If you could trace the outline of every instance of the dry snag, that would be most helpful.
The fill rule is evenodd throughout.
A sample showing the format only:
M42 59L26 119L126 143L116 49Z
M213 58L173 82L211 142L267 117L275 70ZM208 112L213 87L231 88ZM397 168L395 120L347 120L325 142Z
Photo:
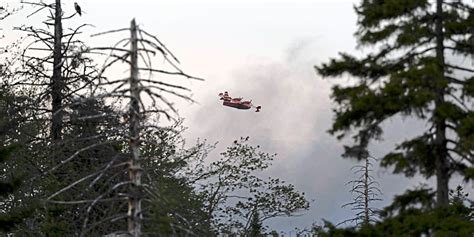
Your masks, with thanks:
M141 236L143 232L143 222L146 218L148 196L155 195L153 188L149 183L150 177L141 165L140 149L145 144L154 142L143 138L142 130L158 130L162 129L157 123L162 114L169 120L175 120L177 111L173 103L168 99L168 94L189 101L194 101L185 93L191 91L175 81L177 76L195 80L203 80L184 73L178 66L179 62L159 39L143 30L132 19L130 28L109 31L93 35L92 37L129 32L130 34L111 47L92 47L87 49L87 53L92 53L105 56L105 62L94 82L90 96L77 100L78 103L99 100L113 108L115 116L118 120L114 126L108 130L107 138L100 143L94 143L64 160L69 162L77 158L78 153L85 152L107 143L112 144L118 144L120 148L116 150L116 155L106 164L99 166L97 170L83 177L48 198L50 202L60 202L65 204L86 203L84 210L86 215L82 226L81 235L86 236L92 233L109 234L125 234L133 236ZM107 187L93 199L85 200L73 200L63 201L55 199L58 195L87 182L89 188L100 183ZM105 75L112 74L116 68L122 68L122 64L126 64L131 73L125 78L117 79ZM157 56L162 56L165 62L162 69L153 67L152 63ZM98 115L82 118L86 119L96 119ZM163 75L159 80L155 79L155 74Z
M354 180L347 183L353 186L350 191L355 196L353 201L345 204L342 207L350 206L353 211L357 211L355 217L346 220L338 224L344 224L349 222L354 223L358 226L366 226L376 221L378 215L377 210L370 205L375 201L382 201L379 197L382 194L380 189L378 187L379 183L375 179L370 173L372 172L372 160L376 161L377 159L367 154L363 165L356 165L351 169L355 169L354 174L361 174L356 180Z

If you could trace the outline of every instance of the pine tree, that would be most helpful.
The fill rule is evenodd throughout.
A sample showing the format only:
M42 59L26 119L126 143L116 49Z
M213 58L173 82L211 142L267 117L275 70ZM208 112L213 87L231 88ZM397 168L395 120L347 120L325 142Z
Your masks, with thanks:
M315 67L322 76L340 76L346 73L358 79L354 85L338 85L333 87L332 97L339 106L335 109L336 117L330 132L341 138L350 133L352 129L356 129L355 146L346 147L346 152L366 148L372 140L380 138L383 132L381 124L385 121L396 116L413 117L426 121L431 127L417 137L403 141L394 151L386 155L380 163L384 166L394 166L394 173L404 173L407 177L419 173L427 177L436 176L437 184L436 194L437 206L443 206L449 204L448 183L452 173L459 172L468 179L473 179L474 117L472 102L474 94L474 71L463 58L467 58L474 53L473 35L474 21L474 11L471 5L459 0L446 1L410 0L363 0L355 9L358 16L358 30L355 34L360 47L378 48L375 51L361 58L342 53L339 59L333 59L328 63Z

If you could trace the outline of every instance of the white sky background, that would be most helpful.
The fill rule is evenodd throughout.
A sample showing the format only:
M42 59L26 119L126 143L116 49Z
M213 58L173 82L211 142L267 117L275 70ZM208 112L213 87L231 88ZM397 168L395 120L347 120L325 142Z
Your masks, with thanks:
M90 23L96 26L88 31L92 33L129 26L130 21L134 16L143 29L158 36L179 58L186 72L206 79L205 82L182 82L193 90L193 97L198 104L177 103L180 114L189 128L186 134L189 144L199 137L212 142L219 141L220 145L212 155L216 155L240 136L250 136L253 144L260 144L265 151L278 154L268 175L275 176L294 184L299 190L305 192L309 200L313 200L311 209L299 218L280 218L266 223L272 228L288 232L295 227L306 227L324 218L336 223L353 216L349 208L341 209L341 205L350 201L349 187L343 185L355 177L349 169L355 162L340 158L343 143L325 133L330 127L333 116L329 97L331 84L328 79L323 80L315 73L313 66L327 61L339 52L356 53L356 41L353 35L356 29L356 16L353 10L353 4L358 1L344 0L284 1L244 0L221 1L147 0L78 0L85 14L70 21L74 24ZM407 187L412 187L420 183L422 179L408 180L399 176L390 175L390 170L377 170L374 175L380 182L384 200L380 207L390 203L393 195L402 193ZM393 143L414 135L413 130L425 124L395 121L387 125L386 140L372 148L373 156L381 156L388 152ZM216 94L227 90L232 95L253 99L254 104L262 105L261 113L237 110L221 106ZM63 10L73 13L73 1L64 0ZM22 19L14 18L5 22L4 29L9 24L21 23ZM332 81L345 82L347 78ZM110 46L115 42L103 42ZM463 186L468 190L472 185Z

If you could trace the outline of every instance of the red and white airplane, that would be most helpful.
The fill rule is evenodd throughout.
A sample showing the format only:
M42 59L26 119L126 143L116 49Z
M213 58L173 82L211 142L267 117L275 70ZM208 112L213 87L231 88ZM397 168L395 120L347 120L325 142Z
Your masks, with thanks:
M254 106L253 107L251 99L250 101L245 101L241 100L244 98L234 98L230 97L227 91L223 93L219 93L220 100L223 100L223 105L239 109L243 109L246 110L252 108L256 108L256 111L254 112L260 112L261 106Z

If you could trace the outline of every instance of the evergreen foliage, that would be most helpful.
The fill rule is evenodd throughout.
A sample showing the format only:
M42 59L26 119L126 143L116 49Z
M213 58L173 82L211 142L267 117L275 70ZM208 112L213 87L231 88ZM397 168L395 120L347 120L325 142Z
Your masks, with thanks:
M9 180L0 180L0 199L6 197L12 193L18 188L21 183L21 179L14 177ZM4 213L0 213L0 231L8 231L12 229L14 225L22 221L21 217L12 214L8 215ZM11 146L4 147L0 147L0 162L4 162L10 157L12 153L15 149L15 147L10 145ZM0 177L5 177L6 175L2 173Z
M381 123L396 116L412 117L426 121L430 126L418 136L401 142L394 151L387 154L381 161L382 166L394 168L394 173L402 173L409 177L418 173L428 178L432 176L437 176L436 202L440 206L448 204L448 181L453 173L459 173L468 180L472 178L473 152L472 140L473 136L472 121L474 113L471 102L473 98L472 83L474 71L466 64L454 64L455 58L472 55L474 51L472 28L474 24L474 11L471 5L463 1L393 0L363 0L355 9L358 16L356 37L360 48L373 48L373 52L360 58L345 53L341 53L339 58L315 67L320 74L327 77L335 77L348 74L358 79L354 85L335 85L332 90L332 97L338 106L335 110L336 118L329 132L343 138L355 130L354 140L356 145L346 147L346 154L353 157L352 150L366 148L372 140L381 138L383 131ZM361 155L354 155L360 159Z
M13 208L9 205L12 200L12 196L24 185L24 181L25 171L19 172L15 172L11 164L19 163L20 154L25 150L21 144L23 140L21 134L28 126L20 120L18 114L23 111L18 107L24 99L22 97L16 96L4 85L0 90L0 119L0 169L0 194L2 210L0 213L0 232L11 231L17 225L21 223L28 217L32 215L32 209L19 207ZM21 163L14 165L21 166Z

